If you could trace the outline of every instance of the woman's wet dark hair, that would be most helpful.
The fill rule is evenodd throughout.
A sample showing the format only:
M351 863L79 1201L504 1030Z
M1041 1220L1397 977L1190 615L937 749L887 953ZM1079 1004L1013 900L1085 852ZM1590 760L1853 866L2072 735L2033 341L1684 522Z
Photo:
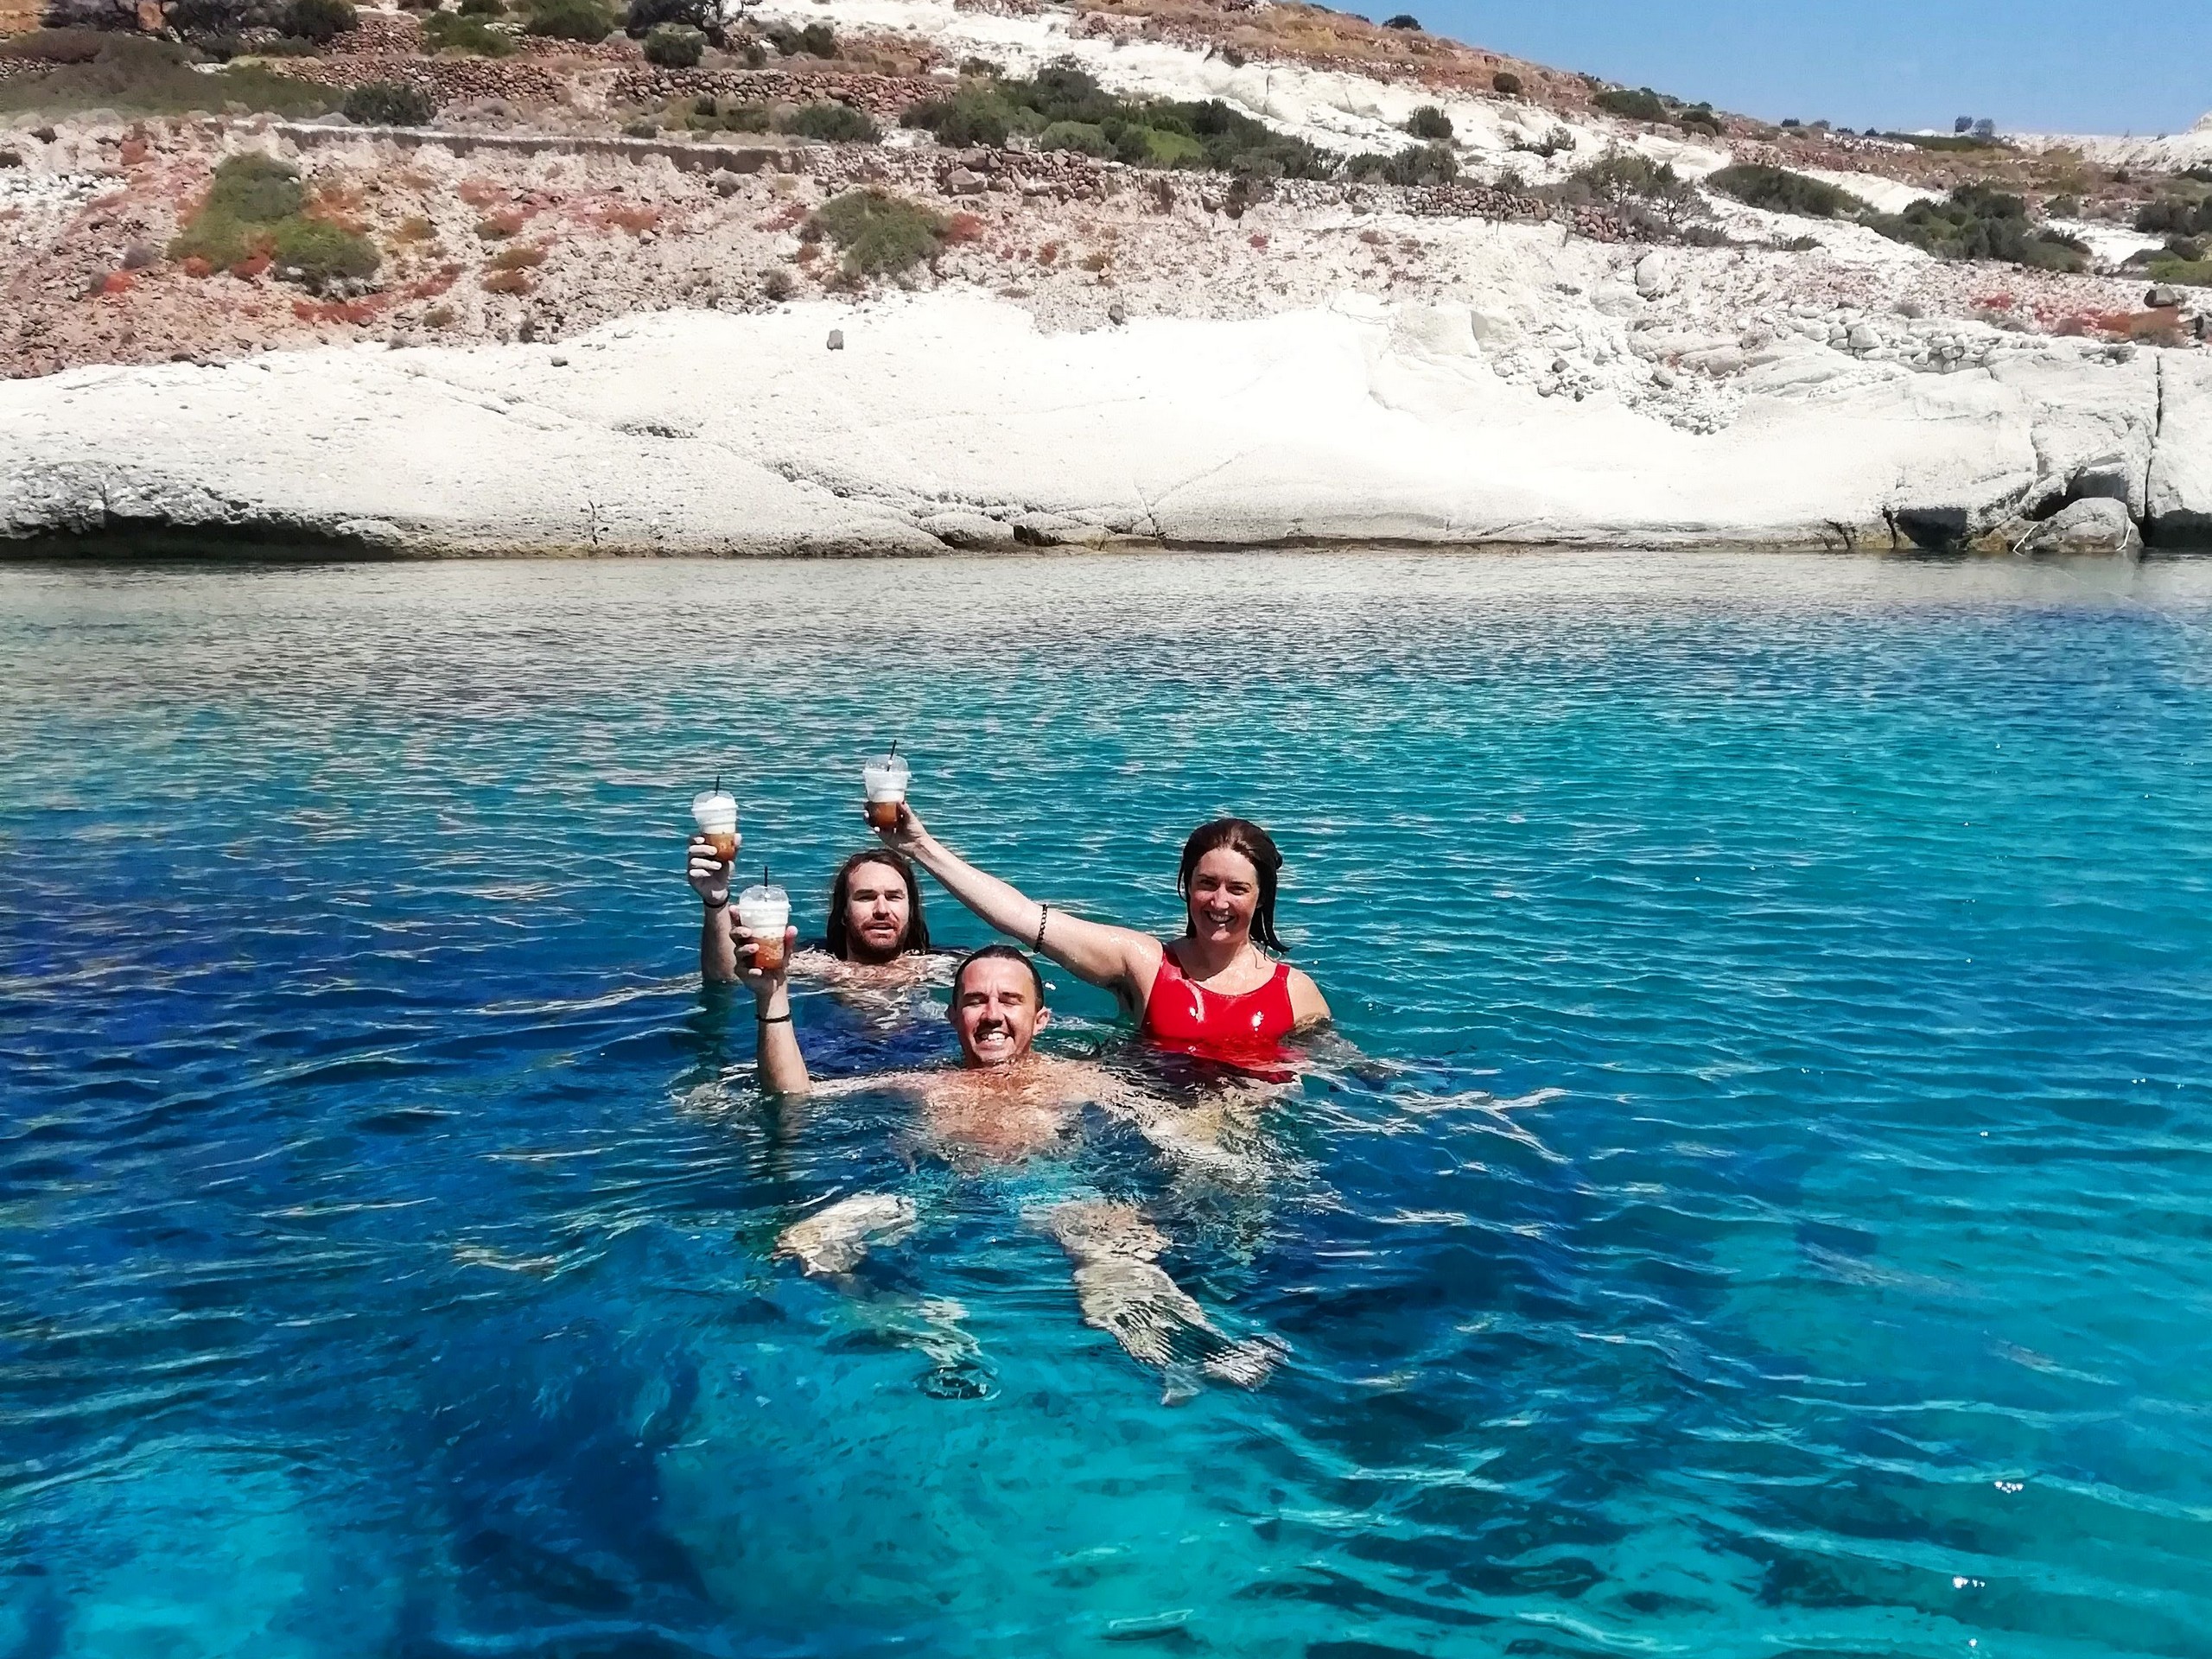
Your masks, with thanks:
M830 955L841 960L851 960L848 909L852 874L858 868L874 863L893 869L905 884L909 901L907 928L899 944L899 952L926 951L931 948L921 893L912 865L904 855L886 847L855 852L840 865L834 880L824 932L825 947Z
M1204 824L1192 833L1183 849L1178 879L1179 890L1186 902L1186 936L1190 931L1187 911L1192 879L1198 863L1207 853L1224 848L1240 854L1254 865L1257 875L1258 896L1251 926L1251 938L1269 950L1281 954L1286 950L1275 930L1274 917L1279 874L1283 861L1272 838L1259 825L1241 818L1225 817Z

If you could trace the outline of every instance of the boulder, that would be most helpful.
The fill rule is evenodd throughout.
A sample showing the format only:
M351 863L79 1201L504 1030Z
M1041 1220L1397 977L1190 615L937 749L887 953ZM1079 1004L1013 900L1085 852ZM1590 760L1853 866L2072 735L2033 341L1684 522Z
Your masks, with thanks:
M954 168L947 174L944 187L947 194L956 195L980 194L986 188L986 181L982 176L966 168Z
M2142 549L2142 539L2123 502L2105 496L2073 501L2051 518L2036 525L2014 550L2027 555L2136 557Z
M2145 293L2144 303L2147 308L2156 309L2177 308L2182 302L2182 297L2177 289L2165 283L2152 286Z
M827 349L832 351L842 351L845 342L842 329L834 328L829 332L826 344Z
M1655 249L1638 260L1633 272L1637 293L1646 298L1655 298L1672 291L1678 277L1675 259L1664 250Z

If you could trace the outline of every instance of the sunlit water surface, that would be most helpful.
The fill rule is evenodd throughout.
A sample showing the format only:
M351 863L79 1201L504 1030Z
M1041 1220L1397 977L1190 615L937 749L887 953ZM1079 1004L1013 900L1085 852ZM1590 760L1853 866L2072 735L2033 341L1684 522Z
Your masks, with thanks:
M1745 556L1282 556L895 563L9 569L0 582L0 1655L1052 1655L2197 1656L2212 1649L2212 566L2175 563L2113 574L2002 564ZM1272 825L1289 856L1285 928L1364 1059L1332 1058L1273 1111L1254 1179L1193 1179L1103 1125L1071 1156L978 1177L900 1154L901 1108L866 1094L790 1120L750 1090L751 1020L701 995L680 854L688 798L719 771L742 799L747 861L769 861L816 926L826 871L857 840L858 762L896 737L940 834L1055 903L1169 930L1179 838L1223 808ZM1039 1205L1094 1190L1146 1201L1175 1243L1165 1263L1233 1333L1280 1338L1290 1357L1257 1393L1161 1376L1084 1326ZM861 1190L915 1195L928 1223L839 1287L772 1256L781 1225ZM819 1071L844 1075L943 1058L948 1035L812 994L798 1020ZM1115 1047L1109 1009L1061 978L1061 1052ZM937 893L942 938L982 934Z

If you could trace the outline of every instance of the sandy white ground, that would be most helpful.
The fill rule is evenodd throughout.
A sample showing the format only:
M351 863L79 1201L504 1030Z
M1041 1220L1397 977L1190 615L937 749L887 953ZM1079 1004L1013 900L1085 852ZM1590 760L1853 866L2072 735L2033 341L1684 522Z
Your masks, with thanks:
M1983 369L1936 376L1808 349L1783 353L1744 376L1741 410L1724 431L1700 436L1628 408L1611 394L1548 397L1493 374L1466 306L1385 307L1370 299L1248 321L1148 320L1117 328L1045 335L1015 307L944 291L853 308L804 304L766 315L677 313L626 321L560 346L277 353L224 366L83 371L0 387L0 531L16 535L137 524L264 527L413 551L923 551L1033 540L1558 542L1620 545L1888 539L1889 514L1980 526L2069 493L2119 493L2177 531L2212 521L2212 364L2200 353L2143 353L2120 362L2063 340Z

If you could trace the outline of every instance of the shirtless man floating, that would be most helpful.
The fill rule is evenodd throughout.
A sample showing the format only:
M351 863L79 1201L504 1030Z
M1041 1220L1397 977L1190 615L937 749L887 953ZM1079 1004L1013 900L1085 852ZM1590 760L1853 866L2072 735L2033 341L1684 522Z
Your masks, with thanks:
M959 1070L912 1071L865 1079L866 1087L901 1089L917 1098L922 1141L956 1166L1017 1162L1064 1143L1079 1107L1087 1102L1133 1118L1141 1128L1161 1123L1161 1105L1096 1066L1034 1053L1033 1039L1049 1020L1041 978L1030 959L1011 945L993 944L970 954L954 970L950 1019L962 1054ZM1156 1263L1169 1239L1130 1205L1082 1199L1056 1205L1042 1220L1074 1263L1074 1282L1084 1321L1110 1335L1135 1358L1159 1367L1194 1363L1211 1376L1251 1388L1263 1381L1281 1351L1274 1343L1228 1338ZM912 1230L918 1218L912 1200L897 1195L864 1194L842 1200L785 1230L779 1246L813 1274L846 1273L864 1256L870 1243L888 1243ZM738 944L737 976L757 1000L760 1081L769 1094L789 1097L816 1091L793 1028L785 974L757 972L751 939Z

